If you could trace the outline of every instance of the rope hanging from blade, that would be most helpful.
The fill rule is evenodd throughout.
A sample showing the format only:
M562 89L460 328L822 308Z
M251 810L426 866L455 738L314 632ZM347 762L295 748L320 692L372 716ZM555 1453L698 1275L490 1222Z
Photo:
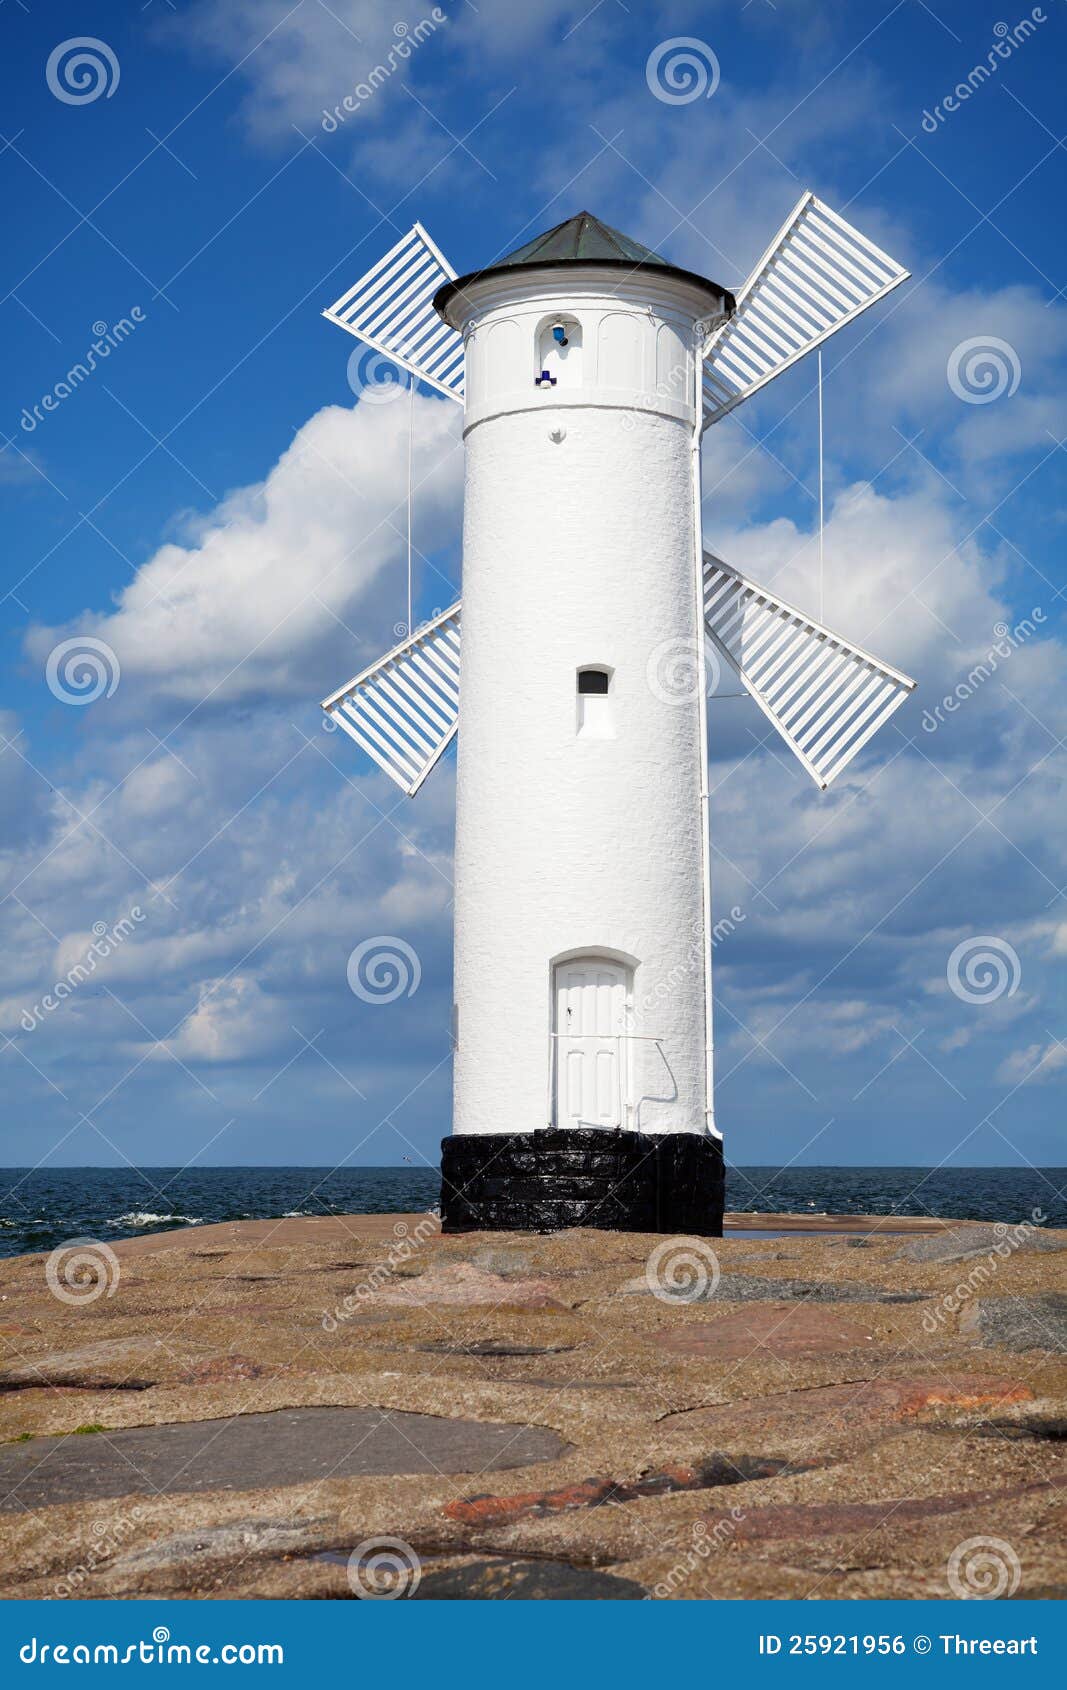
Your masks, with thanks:
M415 379L412 375L409 380L408 431L407 456L407 562L406 632L409 638L413 632L412 548L413 504L413 454Z

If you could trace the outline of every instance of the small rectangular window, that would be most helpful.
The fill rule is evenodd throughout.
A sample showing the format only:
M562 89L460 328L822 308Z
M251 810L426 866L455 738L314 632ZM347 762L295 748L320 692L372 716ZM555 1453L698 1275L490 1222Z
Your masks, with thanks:
M606 695L609 690L609 676L605 670L589 668L578 671L577 682L577 687L579 695Z

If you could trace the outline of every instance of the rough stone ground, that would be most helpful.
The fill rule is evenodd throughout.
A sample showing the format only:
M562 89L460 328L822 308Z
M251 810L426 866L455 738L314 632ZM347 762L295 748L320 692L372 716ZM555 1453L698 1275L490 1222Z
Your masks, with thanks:
M689 1241L596 1232L440 1237L422 1216L233 1223L143 1238L114 1247L120 1270L94 1297L92 1281L49 1290L44 1255L0 1262L0 1596L349 1597L360 1583L390 1584L376 1539L401 1539L421 1566L420 1598L950 1597L949 1558L974 1538L998 1540L995 1550L964 1551L956 1577L1022 1597L1067 1594L1067 1495L1062 1453L1067 1379L1067 1232L1017 1235L988 1227L899 1226L902 1231Z

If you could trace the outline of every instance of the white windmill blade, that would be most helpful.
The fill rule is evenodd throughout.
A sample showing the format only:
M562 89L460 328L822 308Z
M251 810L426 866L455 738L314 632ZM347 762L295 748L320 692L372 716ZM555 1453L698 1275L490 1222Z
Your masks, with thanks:
M410 796L414 795L456 734L458 723L460 659L460 600L322 702L322 709Z
M442 322L432 308L433 297L440 286L457 275L418 221L406 235L331 306L321 314L448 397L462 403L464 390L464 349L461 334Z
M727 658L767 718L771 721L818 785L825 790L912 691L916 682L782 601L709 552L704 551L704 601L706 629L716 648Z
M705 426L715 422L905 280L910 273L810 192L804 194L737 296L735 312L705 344L703 383Z

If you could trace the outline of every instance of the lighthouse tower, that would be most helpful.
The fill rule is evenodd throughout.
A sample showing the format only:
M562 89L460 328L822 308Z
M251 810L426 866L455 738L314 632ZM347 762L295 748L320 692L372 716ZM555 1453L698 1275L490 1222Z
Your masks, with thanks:
M722 1141L714 1120L705 658L725 663L810 777L825 791L907 698L915 681L702 548L700 512L700 435L908 278L906 270L810 192L803 194L737 295L675 266L584 212L482 270L459 277L418 222L323 315L464 411L466 473L462 598L322 701L323 711L411 798L458 734L454 1004L454 1129L441 1148L444 1230L600 1228L718 1234L723 1210Z
M674 267L584 212L485 270L446 283L433 300L440 317L463 336L466 351L463 645L456 832L453 1135L443 1144L444 1227L589 1226L716 1232L721 1224L722 1160L713 1114L708 856L699 491L702 341L734 303L721 287Z

